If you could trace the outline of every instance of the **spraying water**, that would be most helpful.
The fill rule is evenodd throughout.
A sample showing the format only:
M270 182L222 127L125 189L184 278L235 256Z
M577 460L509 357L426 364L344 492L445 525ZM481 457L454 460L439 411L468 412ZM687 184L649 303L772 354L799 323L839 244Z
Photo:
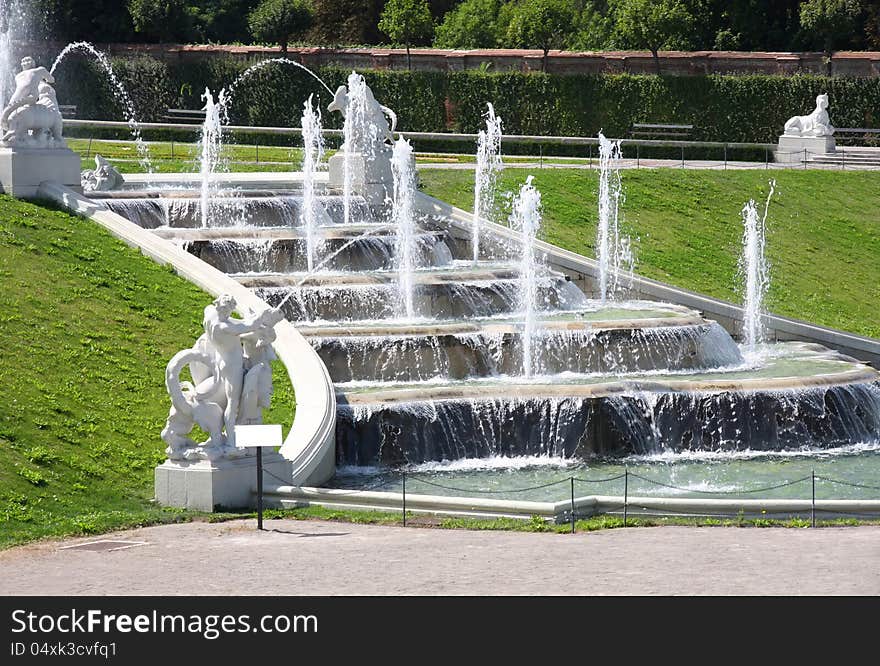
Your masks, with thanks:
M763 308L763 300L769 286L769 265L765 256L766 228L767 215L771 198L775 190L775 180L771 180L769 184L770 188L766 202L763 216L759 217L757 206L753 199L743 206L742 213L744 228L742 240L743 248L738 267L744 293L743 342L748 352L753 353L764 340L764 330L762 318Z
M353 169L353 160L359 144L372 146L372 142L364 141L369 129L367 125L367 110L368 94L366 82L363 76L353 71L347 79L348 103L345 114L343 129L344 142L343 147L345 155L343 174L343 193L344 223L349 225L351 216L351 208ZM373 129L374 135L377 130Z
M495 193L498 175L503 167L501 156L502 122L501 118L495 115L494 108L491 103L487 103L488 110L485 115L486 123L486 129L479 132L477 142L472 238L473 258L474 262L479 261L479 245L481 220L493 220L495 209Z
M405 138L399 138L394 145L391 164L394 183L392 219L397 229L397 241L395 245L395 264L398 270L398 283L402 304L402 313L408 320L415 316L413 297L413 278L417 250L413 200L416 187L411 145Z
M523 375L530 377L533 371L533 339L535 330L538 293L537 282L538 265L535 253L535 241L541 222L541 194L532 184L533 176L530 175L514 200L510 222L512 227L522 233L522 251L520 263L519 292L519 306L523 316L523 333L522 337L523 353Z
M222 140L222 128L225 115L225 92L221 89L217 103L207 87L202 97L204 103L205 119L202 126L202 133L199 143L201 188L200 199L200 218L202 227L208 226L212 193L213 175L218 169L221 162Z
M5 107L14 89L14 78L18 69L12 43L21 39L21 33L26 23L24 8L15 0L0 0L0 110Z
M623 199L619 162L622 156L619 141L608 140L600 131L599 136L600 167L599 182L599 214L596 245L597 249L599 298L602 304L612 298L620 283L620 277L624 266L628 264L630 274L633 268L632 252L629 238L621 234L619 223L619 206Z
M322 85L332 97L333 92L321 78L314 72L300 63L286 58L271 58L259 62L249 67L236 78L227 88L227 101L231 104L236 87L255 73L265 68L270 65L276 64L291 65L304 71L310 75Z
M316 232L319 204L315 195L315 175L323 155L324 147L321 131L321 119L320 108L313 105L313 95L305 102L301 122L304 150L302 169L303 173L303 186L302 221L306 236L307 254L307 268L310 273L314 268L317 241Z
M135 142L142 169L151 174L153 170L149 155L149 148L142 138L139 124L136 118L136 111L130 96L115 73L106 55L98 50L90 43L82 41L68 44L57 56L49 72L54 74L57 68L70 53L77 51L88 54L95 58L107 76L111 84L113 94L116 100L122 107L131 133Z

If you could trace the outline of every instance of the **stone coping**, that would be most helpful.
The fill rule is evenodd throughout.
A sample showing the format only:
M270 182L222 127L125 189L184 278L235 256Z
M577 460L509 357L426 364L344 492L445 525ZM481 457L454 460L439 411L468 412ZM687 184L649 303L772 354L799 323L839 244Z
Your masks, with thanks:
M283 456L293 463L293 482L321 484L335 474L335 421L336 405L334 389L326 367L312 347L287 320L276 325L277 338L273 346L279 359L286 366L296 397L296 411L292 426L280 450ZM89 199L64 186L45 181L39 188L39 195L57 202L72 212L88 217L128 244L158 263L172 265L178 274L213 295L229 292L237 300L239 313L259 312L270 306L236 281L167 240L161 238L106 208L103 203Z
M193 241L251 240L255 241L272 240L300 240L307 237L306 229L299 227L267 227L263 228L245 227L213 227L209 228L193 227L161 227L150 230L156 235L170 240ZM323 239L338 239L355 240L362 236L366 240L372 238L386 238L395 236L387 224L334 224L330 226L319 226L316 230ZM441 236L446 232L440 230L417 232L416 237ZM370 234L374 231L383 233Z
M285 273L263 273L256 275L241 274L237 279L243 284L252 287L295 287L341 288L363 286L397 285L398 272L394 270L383 271L321 274L306 275ZM421 285L454 284L519 280L519 271L515 268L498 268L470 269L458 267L450 267L449 269L429 270L418 270L413 272L413 283ZM552 280L564 280L564 275L557 273L551 273L540 277Z

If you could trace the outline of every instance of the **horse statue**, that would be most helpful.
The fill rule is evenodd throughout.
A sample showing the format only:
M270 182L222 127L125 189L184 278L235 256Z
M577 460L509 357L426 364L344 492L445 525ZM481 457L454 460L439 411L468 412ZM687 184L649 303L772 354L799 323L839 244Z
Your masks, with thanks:
M784 130L784 135L788 136L809 137L833 136L835 128L831 126L828 111L829 99L827 94L819 94L816 99L816 108L811 114L802 116L794 116L785 123Z

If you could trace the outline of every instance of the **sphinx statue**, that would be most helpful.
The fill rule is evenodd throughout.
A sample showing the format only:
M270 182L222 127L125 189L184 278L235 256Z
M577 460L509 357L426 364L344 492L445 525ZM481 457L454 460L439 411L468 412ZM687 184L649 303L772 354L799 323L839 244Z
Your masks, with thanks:
M812 113L808 115L791 117L784 125L784 136L807 137L825 137L834 135L835 129L831 124L828 112L829 99L827 94L819 94L816 99L816 107Z
M28 56L22 59L21 64L22 71L15 76L15 89L7 105L0 114L0 145L19 148L67 148L62 133L63 121L53 86L54 78L45 67L37 67L34 59Z
M271 362L274 358L271 345L275 338L274 327L284 317L280 310L272 308L250 318L238 319L231 316L236 304L232 296L223 294L205 308L203 323L205 331L192 348L174 354L166 369L166 385L172 404L161 436L167 445L166 453L171 460L215 460L245 456L246 451L235 446L235 426L262 423L262 410L269 407L272 393ZM199 444L188 437L197 424L210 437ZM180 381L180 374L186 367L193 381Z

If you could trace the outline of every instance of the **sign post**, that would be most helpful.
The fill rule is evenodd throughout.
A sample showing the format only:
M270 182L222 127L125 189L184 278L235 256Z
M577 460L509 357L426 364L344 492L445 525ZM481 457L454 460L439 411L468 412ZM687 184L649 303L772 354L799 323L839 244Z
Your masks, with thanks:
M263 531L263 482L262 453L263 447L280 447L282 443L282 429L280 424L270 424L266 425L235 425L236 448L256 448L257 490L258 530Z

